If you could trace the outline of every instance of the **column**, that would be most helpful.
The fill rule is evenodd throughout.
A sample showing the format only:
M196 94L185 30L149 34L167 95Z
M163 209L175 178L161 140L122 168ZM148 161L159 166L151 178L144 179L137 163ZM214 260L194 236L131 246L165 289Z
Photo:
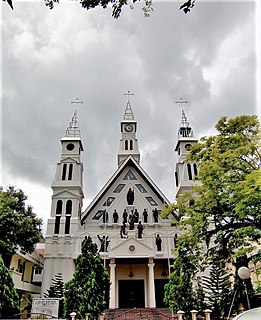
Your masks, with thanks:
M149 258L149 264L148 262L149 272L149 304L149 308L156 308L155 296L155 292L154 275L154 267L153 258Z
M110 291L110 296L109 305L109 309L115 309L116 307L116 287L115 289L116 283L116 265L113 259L109 265L110 267L110 284L111 282Z

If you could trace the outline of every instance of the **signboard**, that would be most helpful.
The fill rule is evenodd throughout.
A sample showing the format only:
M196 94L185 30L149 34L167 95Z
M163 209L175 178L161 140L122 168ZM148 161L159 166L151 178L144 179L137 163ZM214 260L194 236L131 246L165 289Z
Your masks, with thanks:
M53 317L59 318L58 317L59 303L59 299L57 298L34 298L33 297L31 314L32 314L31 318L33 318L37 319L38 317L42 319L49 319Z

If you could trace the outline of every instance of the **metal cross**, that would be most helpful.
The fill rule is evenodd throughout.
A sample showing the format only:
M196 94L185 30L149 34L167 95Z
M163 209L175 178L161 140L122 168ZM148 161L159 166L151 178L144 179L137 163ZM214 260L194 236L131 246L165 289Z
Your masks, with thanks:
M130 92L128 89L128 93L125 93L123 94L128 96L128 98L129 100L129 96L134 95L135 94L131 93Z
M72 104L79 104L79 103L83 104L83 101L79 101L79 100L77 97L75 101L71 101Z
M189 102L187 101L183 101L181 97L179 101L175 101L176 104L186 104Z

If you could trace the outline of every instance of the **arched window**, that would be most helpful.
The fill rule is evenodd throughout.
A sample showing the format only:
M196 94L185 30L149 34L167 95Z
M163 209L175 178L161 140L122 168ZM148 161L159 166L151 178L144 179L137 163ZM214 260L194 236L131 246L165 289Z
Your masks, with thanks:
M67 164L63 164L62 176L62 180L65 180L66 178Z
M73 166L72 162L69 166L68 180L72 180Z
M189 180L192 180L192 176L191 165L190 163L187 164L188 176Z
M175 177L176 187L178 187L178 173L179 172L175 171Z
M65 222L65 234L69 234L70 232L70 222L72 210L72 201L70 200L68 200L66 204L66 208L65 217L66 215Z
M134 141L130 140L130 150L133 150L133 142Z
M128 140L125 140L125 150L128 150Z
M197 170L197 166L194 162L193 167L195 176L197 176L198 172Z
M62 200L58 200L56 206L56 214L55 221L54 234L59 234L60 228L60 223L62 212L62 208L63 204Z

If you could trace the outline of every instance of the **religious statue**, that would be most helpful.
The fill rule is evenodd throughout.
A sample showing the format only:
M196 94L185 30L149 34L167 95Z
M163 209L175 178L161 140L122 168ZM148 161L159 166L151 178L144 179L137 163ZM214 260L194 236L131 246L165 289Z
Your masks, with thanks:
M104 209L103 216L103 223L108 223L108 212L105 210Z
M158 211L155 207L155 209L153 211L154 222L157 223L158 223L158 214L159 216Z
M101 244L101 246L99 252L108 252L108 246L110 241L108 239L109 236L105 236L107 237L103 236L102 239L98 234L98 239L100 240Z
M128 205L133 205L134 199L134 189L133 191L130 187L129 190L127 194L127 201Z
M123 214L123 222L126 223L127 223L127 220L128 214L126 210L127 209L124 209Z
M177 237L178 239L177 233L175 233L174 238L174 248L178 247L177 246Z
M136 208L134 211L134 222L137 223L139 222L139 214Z
M158 233L155 240L155 242L157 247L157 251L161 251L162 240L159 235Z
M122 225L121 224L120 234L121 238L126 238L127 237L126 230L126 225L124 221Z
M113 223L118 223L118 217L119 219L118 214L116 210L116 208L113 213Z
M138 232L138 238L142 238L143 230L144 228L142 224L141 225L141 221L140 220L137 226Z
M133 211L133 209L131 213L129 216L129 230L134 230L134 223L135 219Z
M148 213L146 209L144 209L143 214L144 223L148 223Z

